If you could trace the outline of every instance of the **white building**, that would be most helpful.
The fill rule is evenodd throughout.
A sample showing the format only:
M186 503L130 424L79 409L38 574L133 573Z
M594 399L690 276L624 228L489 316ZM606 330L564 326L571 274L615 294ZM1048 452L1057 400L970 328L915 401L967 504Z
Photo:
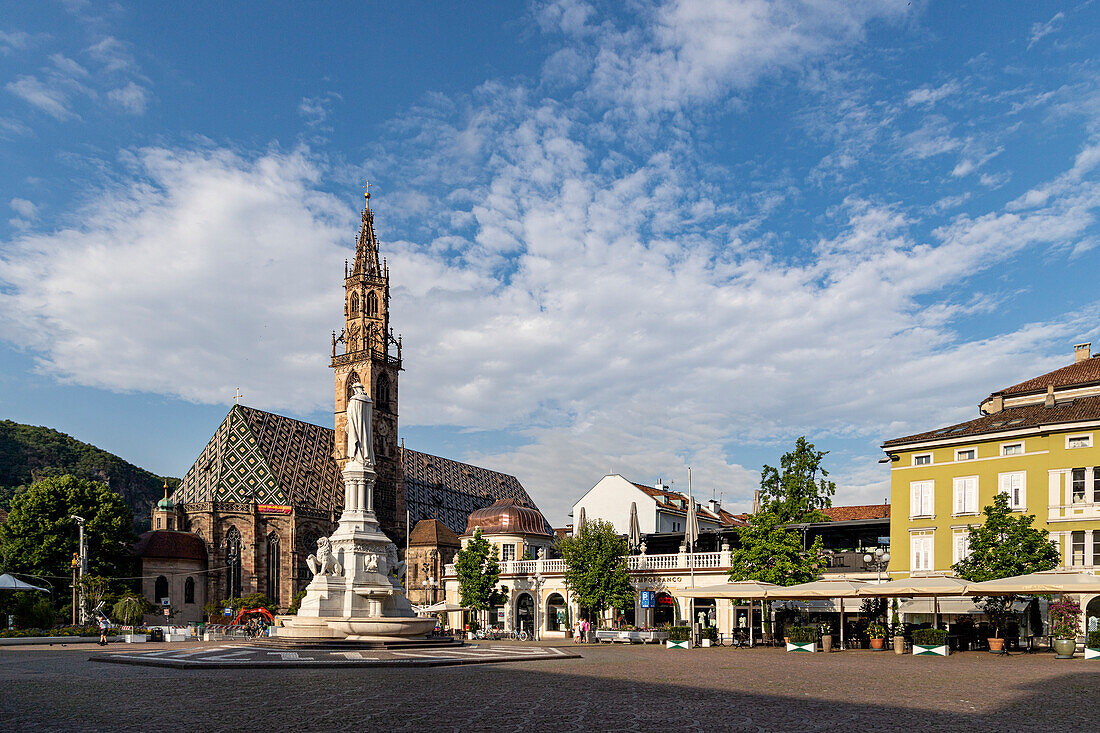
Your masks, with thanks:
M632 482L617 473L604 477L573 505L574 527L578 526L582 508L586 521L601 519L611 523L619 534L628 535L631 503L636 503L640 530L643 535L658 533L681 532L685 529L688 504L688 497L681 493L672 491L660 482L654 488ZM701 503L697 498L699 530L716 529L737 524L734 516L721 508L719 502L712 500Z

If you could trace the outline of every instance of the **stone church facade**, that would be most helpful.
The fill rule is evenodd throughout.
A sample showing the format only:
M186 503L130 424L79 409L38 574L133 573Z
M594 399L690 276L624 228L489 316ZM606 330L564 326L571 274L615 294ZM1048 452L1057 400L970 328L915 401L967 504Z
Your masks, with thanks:
M398 436L398 381L402 365L401 342L390 327L388 266L380 258L368 193L352 265L345 265L344 328L332 337L331 367L334 371L334 425L328 428L238 404L232 407L171 498L172 527L200 538L207 550L204 597L212 601L260 592L286 608L311 577L305 558L316 550L317 539L333 532L343 505L343 484L339 474L347 460L344 440L347 402L357 381L362 384L374 402L373 430L378 481L375 488L375 509L384 532L405 552L406 528L422 520L436 520L456 535L464 531L469 514L505 497L533 509L535 505L516 477L405 448ZM445 540L436 556L452 555L452 549ZM418 554L433 549L418 545Z

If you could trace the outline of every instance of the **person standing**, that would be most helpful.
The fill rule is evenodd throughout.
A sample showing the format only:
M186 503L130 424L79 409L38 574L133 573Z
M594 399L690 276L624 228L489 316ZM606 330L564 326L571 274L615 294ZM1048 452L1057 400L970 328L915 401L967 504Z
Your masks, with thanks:
M99 619L100 641L97 643L102 646L108 644L107 637L107 632L109 627L109 623L106 617L101 615Z
M575 644L580 643L581 637L582 622L578 622L574 625L573 634L573 639Z

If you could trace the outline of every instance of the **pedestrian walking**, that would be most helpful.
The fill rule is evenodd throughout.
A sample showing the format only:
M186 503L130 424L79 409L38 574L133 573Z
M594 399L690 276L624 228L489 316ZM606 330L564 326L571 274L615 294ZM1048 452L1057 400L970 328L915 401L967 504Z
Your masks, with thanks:
M109 627L109 623L105 616L100 616L99 622L100 638L98 645L108 645L107 636L107 632Z
M581 639L581 629L582 625L581 622L577 622L574 626L573 631L573 640L575 644L580 643Z

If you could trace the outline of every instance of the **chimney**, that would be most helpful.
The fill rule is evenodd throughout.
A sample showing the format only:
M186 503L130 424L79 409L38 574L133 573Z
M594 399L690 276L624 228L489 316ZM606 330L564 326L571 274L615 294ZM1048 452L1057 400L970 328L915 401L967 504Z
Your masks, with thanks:
M760 502L760 490L755 490L754 493L751 513L755 515L759 513L761 509Z
M1074 346L1074 356L1075 360L1074 363L1078 363L1090 358L1091 342L1085 342Z
M1045 407L1053 407L1055 404L1054 388L1053 384L1048 384L1045 402Z
M717 515L719 512L721 507L719 501L715 499L712 499L708 501L706 506L709 511Z

